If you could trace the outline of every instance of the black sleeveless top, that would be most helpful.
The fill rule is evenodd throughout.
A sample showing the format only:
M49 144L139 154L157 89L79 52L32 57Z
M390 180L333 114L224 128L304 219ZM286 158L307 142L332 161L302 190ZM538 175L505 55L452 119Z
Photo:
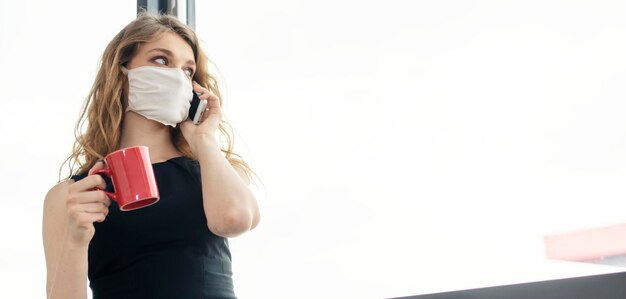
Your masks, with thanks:
M208 229L203 206L199 166L198 162L184 157L177 157L153 165L154 172L160 195L160 200L151 206L131 211L122 212L113 200L108 215L103 223L94 223L95 234L89 245L88 254L88 276L94 299L159 298L184 298L188 299L225 298L235 298L233 287L231 265L231 256L227 239L214 234ZM86 176L84 174L72 177L76 182Z

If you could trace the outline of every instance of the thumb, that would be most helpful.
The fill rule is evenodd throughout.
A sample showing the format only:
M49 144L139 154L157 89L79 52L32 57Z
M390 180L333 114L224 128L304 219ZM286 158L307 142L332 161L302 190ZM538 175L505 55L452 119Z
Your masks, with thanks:
M191 120L188 119L178 124L179 127L181 132L185 138L186 139L190 132L195 126Z
M193 126L193 122L189 119L187 119L177 125L180 127L181 130L183 130L187 129L191 126Z

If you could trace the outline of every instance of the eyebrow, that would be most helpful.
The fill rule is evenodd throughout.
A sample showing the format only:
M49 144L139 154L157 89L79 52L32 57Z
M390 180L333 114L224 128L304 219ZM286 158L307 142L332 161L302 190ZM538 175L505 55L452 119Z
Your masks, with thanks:
M173 52L167 49L163 48L154 48L145 53L148 53L156 51L160 51L168 55L169 56L174 57ZM186 64L194 65L195 66L196 64L194 60L191 59L186 61Z

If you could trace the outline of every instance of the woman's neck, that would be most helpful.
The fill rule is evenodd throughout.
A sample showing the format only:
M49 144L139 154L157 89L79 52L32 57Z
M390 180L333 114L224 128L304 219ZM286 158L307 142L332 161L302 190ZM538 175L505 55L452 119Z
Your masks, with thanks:
M176 149L172 142L171 135L169 127L155 121L147 119L139 114L130 111L125 113L121 131L120 144L119 148L125 148L135 146L147 146L150 152L150 156L152 163L161 162L183 154Z

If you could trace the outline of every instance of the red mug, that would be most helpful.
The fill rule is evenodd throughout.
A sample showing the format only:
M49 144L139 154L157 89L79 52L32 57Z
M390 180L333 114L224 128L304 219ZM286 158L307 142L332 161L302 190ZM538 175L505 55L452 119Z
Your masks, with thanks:
M129 211L134 210L148 206L158 202L160 197L149 155L149 149L145 146L136 146L118 150L107 155L104 159L107 168L96 171L94 174L102 174L110 177L113 184L114 192L104 191L110 198L118 203L121 211Z

